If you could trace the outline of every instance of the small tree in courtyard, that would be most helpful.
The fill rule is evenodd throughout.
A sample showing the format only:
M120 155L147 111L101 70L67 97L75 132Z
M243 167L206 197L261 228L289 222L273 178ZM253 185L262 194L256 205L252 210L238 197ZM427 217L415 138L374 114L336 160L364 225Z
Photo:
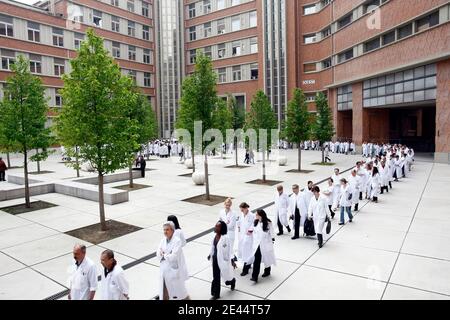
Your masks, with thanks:
M324 154L324 143L330 141L335 133L335 132L332 120L332 114L330 109L328 103L326 96L321 92L316 95L316 104L317 112L315 121L312 128L314 138L319 141L321 145L322 155L322 163L326 162L325 161Z

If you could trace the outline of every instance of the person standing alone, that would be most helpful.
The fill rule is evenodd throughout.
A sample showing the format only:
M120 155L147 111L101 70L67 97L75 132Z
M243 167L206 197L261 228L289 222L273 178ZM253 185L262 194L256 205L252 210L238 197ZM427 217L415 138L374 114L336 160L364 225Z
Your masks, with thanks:
M5 163L0 156L0 181L7 181L5 180L6 170L8 169Z

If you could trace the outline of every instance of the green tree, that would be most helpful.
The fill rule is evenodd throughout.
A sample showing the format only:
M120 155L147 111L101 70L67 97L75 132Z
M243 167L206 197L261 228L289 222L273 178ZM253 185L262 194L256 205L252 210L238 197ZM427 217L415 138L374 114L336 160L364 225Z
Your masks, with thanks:
M233 118L232 117L232 113L227 104L227 102L219 98L217 101L216 106L213 112L212 118L213 128L217 129L222 133L222 137L226 137L226 131L232 127ZM222 153L222 156L225 157L225 153Z
M0 153L5 153L6 155L7 165L9 169L11 166L10 153L16 152L18 150L18 146L15 146L13 141L11 141L9 136L8 138L7 134L6 127L4 123L5 119L4 117L0 117ZM0 100L0 109L2 108L1 106L2 102Z
M202 136L205 131L213 128L213 113L217 106L218 99L217 95L216 86L217 76L212 67L211 59L203 54L201 51L197 51L196 62L194 73L183 81L182 90L182 96L180 100L180 109L178 114L177 129L187 129L191 134L191 139L190 143L192 150L192 157L194 157L196 149L204 154L205 183L206 193L206 199L210 200L208 169L208 156L206 150L206 143L201 142L194 146L194 126L196 121L201 121L202 125Z
M73 141L79 148L80 159L91 164L97 173L98 177L99 209L101 227L102 231L107 230L104 203L104 175L119 169L127 167L130 159L130 145L135 143L134 138L130 142L130 137L134 137L137 129L136 122L131 120L127 117L127 107L130 100L133 96L131 89L133 85L131 79L121 74L120 69L103 45L103 39L95 34L90 28L87 32L87 39L83 42L76 58L71 61L72 72L63 76L64 84L62 91L64 106L58 119L59 123L64 129L59 134L74 134ZM67 142L67 136L60 137L60 141Z
M325 161L324 156L324 143L330 141L335 133L335 130L333 124L331 109L329 108L327 98L322 92L318 92L316 98L316 104L317 112L315 121L312 128L313 135L315 139L319 141L321 145L322 155L322 163L326 162Z
M38 157L29 157L29 151L46 145L50 138L50 129L46 128L46 124L48 108L46 99L44 95L44 88L39 78L32 75L29 69L29 61L20 54L12 68L14 75L8 78L4 92L4 100L1 106L0 114L2 115L2 130L7 141L19 152L23 154L25 189L25 203L27 208L31 208L28 172L28 161L38 159Z
M278 125L276 117L268 98L260 89L253 98L250 110L246 117L245 126L246 130L252 129L256 131L257 142L260 147L262 154L262 163L263 161L262 169L263 183L266 183L266 168L265 159L267 147L271 148L272 140L272 129L277 129Z
M231 127L236 133L244 127L245 123L245 109L238 105L235 97L228 93L227 101L228 107L230 109L232 117ZM235 166L239 168L238 161L238 144L241 139L240 135L236 134L233 140L233 144L235 151Z
M301 148L300 144L304 141L309 139L311 131L310 120L310 115L308 111L307 106L305 95L301 89L296 88L294 91L292 100L288 104L287 113L287 117L285 129L286 137L289 142L298 144L298 171L301 172Z

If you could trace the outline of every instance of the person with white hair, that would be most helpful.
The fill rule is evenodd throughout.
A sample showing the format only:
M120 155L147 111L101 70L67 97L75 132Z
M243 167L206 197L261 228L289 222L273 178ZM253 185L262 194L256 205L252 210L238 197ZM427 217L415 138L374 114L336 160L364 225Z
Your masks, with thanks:
M93 300L97 289L98 283L97 274L97 270L96 266L93 261L86 256L86 246L81 244L76 244L73 249L73 255L75 262L74 268L70 278L69 286L70 291L68 297L69 300Z
M160 273L159 298L163 300L188 300L189 298L186 287L185 282L189 277L187 268L183 252L182 245L180 238L174 235L176 229L174 223L170 221L163 223L164 238L161 241L157 251L157 256L160 261Z
M232 206L232 202L231 198L227 198L224 202L224 208L220 211L219 215L219 219L227 224L227 233L229 241L230 249L230 256L235 260L233 261L237 261L237 259L234 253L234 246L236 234L236 225L238 217L234 211L231 207Z

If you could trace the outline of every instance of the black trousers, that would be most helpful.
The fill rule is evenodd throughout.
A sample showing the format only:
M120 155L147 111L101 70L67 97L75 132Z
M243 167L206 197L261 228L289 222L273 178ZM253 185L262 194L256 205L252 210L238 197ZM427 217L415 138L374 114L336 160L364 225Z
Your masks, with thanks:
M0 171L0 181L5 181L5 171Z
M332 207L332 205L328 205L329 210L332 218L335 216L335 212L333 212Z
M211 295L217 298L221 297L220 296L221 282L220 284L221 279L220 270L216 256L215 256L212 257L213 263L212 268L213 266L213 280L211 286Z
M317 234L318 242L318 243L321 247L323 244L323 235L321 234Z
M253 264L252 279L258 279L258 278L260 271L261 266L262 256L260 249L260 247L259 246L257 250L255 253L255 259ZM271 268L272 267L268 267L264 269L264 273L269 273L270 275Z
M294 218L294 227L295 231L294 235L295 237L299 237L300 231L300 225L301 217L300 212L298 208L296 208Z
M145 175L145 168L143 169L141 169L141 177L143 177L144 179Z
M283 226L280 221L278 216L277 219L277 225L279 230L279 234L280 232L282 235L283 231Z

